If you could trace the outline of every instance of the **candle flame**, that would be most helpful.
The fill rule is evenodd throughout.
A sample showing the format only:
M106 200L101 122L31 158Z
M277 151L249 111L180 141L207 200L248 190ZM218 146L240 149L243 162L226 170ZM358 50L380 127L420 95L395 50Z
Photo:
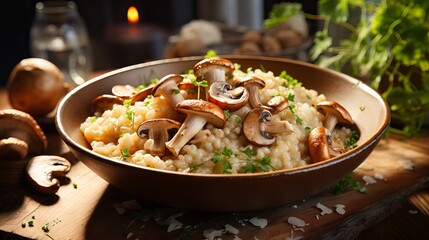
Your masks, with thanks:
M134 24L138 22L139 20L139 14L137 10L134 6L132 6L128 8L127 15L128 22L131 24Z

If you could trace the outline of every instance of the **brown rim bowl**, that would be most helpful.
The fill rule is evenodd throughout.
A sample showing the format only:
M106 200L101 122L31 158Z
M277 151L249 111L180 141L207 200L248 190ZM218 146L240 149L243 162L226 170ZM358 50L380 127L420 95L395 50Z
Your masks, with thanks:
M322 162L302 167L265 173L209 175L205 174L185 173L154 169L112 159L93 152L80 130L80 124L91 114L92 100L99 95L110 93L113 86L119 84L128 84L136 86L149 82L154 75L159 78L172 73L181 73L193 67L203 57L191 57L154 61L118 69L94 78L75 88L64 97L59 105L56 116L56 127L61 137L75 156L93 171L112 185L134 196L153 203L187 209L210 211L247 211L279 206L314 195L330 188L338 181L361 164L375 148L390 123L390 113L384 99L374 90L362 82L344 74L310 64L287 59L257 56L226 56L223 57L240 64L242 69L263 67L277 75L284 70L302 83L305 88L315 90L326 95L327 99L339 102L349 111L360 132L358 147L338 157Z

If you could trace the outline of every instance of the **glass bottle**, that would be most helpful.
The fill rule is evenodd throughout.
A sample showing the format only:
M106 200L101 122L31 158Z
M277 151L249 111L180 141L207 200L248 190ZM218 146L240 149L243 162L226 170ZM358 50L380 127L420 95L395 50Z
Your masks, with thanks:
M38 2L35 7L35 17L30 34L30 45L32 56L46 59L55 64L63 73L65 82L68 83L74 87L84 82L86 77L92 72L92 52L86 27L77 9L77 5L72 1L47 1L45 2Z

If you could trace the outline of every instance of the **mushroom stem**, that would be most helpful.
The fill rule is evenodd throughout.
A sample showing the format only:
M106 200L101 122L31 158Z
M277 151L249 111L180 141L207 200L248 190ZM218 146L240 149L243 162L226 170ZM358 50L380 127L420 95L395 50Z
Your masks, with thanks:
M338 122L338 118L335 115L328 112L326 115L325 122L325 126L329 131L333 131L333 130Z
M166 82L164 87L163 88L159 88L159 93L169 102L172 107L174 107L180 102L184 100L183 96L179 93L174 93L175 88L176 89L179 91L178 87L176 83L172 81L167 81L169 82Z
M259 87L255 85L251 85L253 86L248 86L247 89L249 92L250 97L249 98L250 103L253 108L257 108L262 107L264 106L261 101L259 97L259 91L258 93Z
M270 134L276 134L285 132L289 133L294 131L294 129L292 125L289 122L285 121L266 121L268 122L264 122L260 123L260 130L264 132L266 132Z
M176 156L178 155L183 146L203 128L207 121L205 117L195 114L189 113L191 114L188 114L184 122L181 126L178 131L171 140L165 143L166 147Z

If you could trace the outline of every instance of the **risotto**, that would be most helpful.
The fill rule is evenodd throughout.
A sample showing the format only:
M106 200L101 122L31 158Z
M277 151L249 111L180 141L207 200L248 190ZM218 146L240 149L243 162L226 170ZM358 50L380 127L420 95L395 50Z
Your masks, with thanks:
M254 107L250 100L237 109L223 109L224 123L220 127L213 123L207 122L175 153L167 148L164 154L153 154L150 149L155 144L153 139L145 132L139 132L139 128L145 121L157 119L170 119L182 125L188 115L179 112L164 95L150 94L143 99L132 101L126 100L121 104L113 104L111 109L97 111L82 123L80 128L93 151L115 159L153 168L175 171L211 174L227 174L262 172L293 168L313 163L309 153L309 135L311 130L323 126L327 116L317 108L318 104L327 100L324 95L311 89L306 89L302 84L284 71L276 77L273 72L262 69L242 69L238 64L234 64L234 69L223 77L230 86L236 86L245 79L256 77L264 82L263 88L258 89L256 94L249 91L249 98L257 96L261 104L265 105L276 97L283 97L287 103L284 108L274 112L270 107L262 106L268 114L270 122L281 122L290 129L268 134L273 142L267 145L252 142L244 133L243 127L247 117ZM199 87L193 88L181 88L175 93L185 100L192 99L198 100L208 94L206 90L212 83L203 81L195 76L195 69L181 75L181 84L193 83ZM350 128L344 127L332 129L329 140L332 144L334 149L340 149L344 152L350 149L350 140L356 140L354 132ZM168 139L161 143L164 147L165 142L180 131L175 128L176 132L169 132Z

